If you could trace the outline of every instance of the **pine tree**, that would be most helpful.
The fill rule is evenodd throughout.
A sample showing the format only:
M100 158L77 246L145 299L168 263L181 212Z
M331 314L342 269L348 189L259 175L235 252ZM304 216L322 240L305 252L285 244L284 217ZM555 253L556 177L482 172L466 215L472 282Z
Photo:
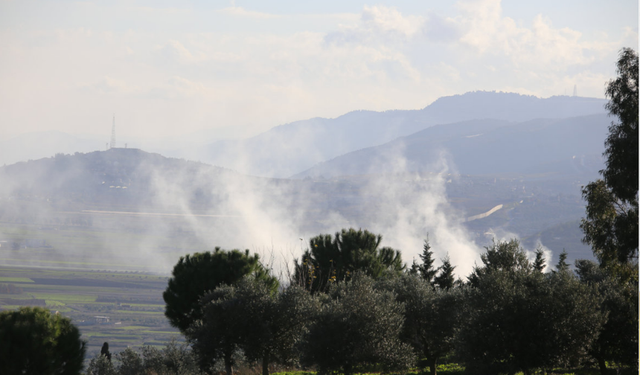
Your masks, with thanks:
M421 277L430 284L433 285L434 278L438 271L438 270L433 267L434 260L433 257L433 253L430 246L428 238L424 240L423 251L420 257L422 261L422 264L418 266L419 273Z
M566 250L563 249L563 252L559 255L559 259L558 263L556 267L556 271L554 272L561 273L565 273L569 271L569 265L566 261L567 259L567 255Z
M536 249L536 257L533 266L534 270L541 273L544 271L546 261L543 250L540 247Z
M455 281L453 272L456 267L451 265L449 255L442 259L443 265L439 268L440 274L434 278L434 284L438 286L441 289L448 290L454 287Z

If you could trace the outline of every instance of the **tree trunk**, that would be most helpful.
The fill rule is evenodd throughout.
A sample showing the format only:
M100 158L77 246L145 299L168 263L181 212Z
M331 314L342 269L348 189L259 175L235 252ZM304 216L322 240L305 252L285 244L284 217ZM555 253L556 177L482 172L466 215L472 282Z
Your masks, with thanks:
M224 358L226 373L228 375L233 375L233 368L232 357L232 353L225 353Z
M602 375L606 375L607 374L607 370L606 363L604 357L598 357L597 359L600 370L600 374Z
M263 358L262 359L262 375L269 375L269 367L268 369L269 363L269 359L268 354L264 354Z
M343 366L344 370L344 375L351 375L353 371L352 365L350 364Z
M432 356L428 358L428 362L430 370L430 375L436 375L437 371L437 358L434 356Z

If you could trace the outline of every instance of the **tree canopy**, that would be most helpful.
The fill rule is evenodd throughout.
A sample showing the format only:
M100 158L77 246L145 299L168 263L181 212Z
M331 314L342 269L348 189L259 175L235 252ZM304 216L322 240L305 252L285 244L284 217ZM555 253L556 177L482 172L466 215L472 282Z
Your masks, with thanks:
M423 251L420 255L420 258L423 264L416 264L414 261L414 265L411 272L416 273L422 277L426 281L433 286L435 276L439 270L434 267L433 251L431 251L431 247L427 238L423 244Z
M587 358L587 352L597 337L607 317L600 309L601 300L594 288L583 284L567 269L560 265L557 272L544 274L535 270L526 260L526 255L515 240L508 243L494 244L482 258L485 266L475 269L472 286L467 297L469 315L459 335L459 353L472 373L502 373L513 374L519 371L529 372L536 369L546 369L558 366L578 365Z
M277 279L269 275L259 262L259 256L255 253L252 257L247 249L244 253L238 250L224 251L217 247L213 252L196 253L182 257L174 267L163 297L166 304L165 313L171 324L185 333L191 324L202 317L202 312L200 304L200 299L206 292L211 291L223 284L230 285L238 281L247 275L253 274L258 278L266 281L274 291L278 286Z
M233 353L240 348L249 360L262 362L263 375L269 375L268 366L272 363L288 364L298 357L299 342L310 318L318 308L315 298L307 291L295 284L280 292L274 293L264 281L250 277L246 277L235 285L218 287L202 299L204 314L202 319L198 321L189 329L187 336L201 360L201 368L205 370L220 360L224 361L228 374L232 373L234 364Z
M469 281L472 286L477 286L481 277L496 272L501 272L513 274L520 272L528 273L532 271L532 266L527 257L518 240L513 239L507 242L494 242L491 246L485 247L486 252L480 256L484 266L474 268L472 274L468 277Z
M47 375L51 374L72 375L79 374L82 369L85 351L85 343L81 340L78 328L71 323L70 319L57 314L53 314L47 309L36 307L23 307L16 311L7 311L0 313L0 373L7 374Z
M349 280L355 271L360 271L373 278L377 278L388 272L399 273L405 269L400 252L389 247L379 247L383 236L374 234L366 230L351 229L344 229L333 236L326 234L313 237L310 241L310 249L303 254L301 261L295 260L295 267L294 282L312 291L319 291L326 290L328 284L338 281Z
M431 374L435 375L438 360L451 352L454 347L454 338L456 331L460 328L464 314L464 303L462 291L458 288L453 288L453 281L450 288L434 288L425 280L418 275L412 274L405 274L398 276L380 279L376 284L376 289L392 292L396 295L396 301L404 305L404 324L400 336L401 340L413 347L415 353L422 358L426 358Z
M621 50L617 66L618 77L608 83L605 94L610 100L606 106L610 115L615 117L619 122L613 122L609 128L609 134L605 142L606 169L600 171L603 179L592 182L583 188L582 195L587 202L586 217L582 220L581 227L585 235L583 241L591 246L602 266L620 271L621 266L637 263L638 247L638 77L638 55L631 49L625 48ZM637 265L625 268L637 277Z
M598 290L603 299L601 309L607 314L607 319L594 344L590 350L591 354L598 362L602 375L607 374L606 362L614 362L628 365L637 372L638 366L638 283L632 280L628 280L623 283L619 280L590 260L577 260L576 265L576 272L582 283L593 286Z
M361 366L381 365L385 370L407 370L414 361L411 347L401 341L399 337L403 326L403 305L397 302L392 292L376 290L372 279L358 271L350 281L331 285L322 307L318 312L306 336L302 362L308 365L317 365L320 373L335 371L341 371L346 375L351 375Z
M639 118L638 95L638 56L635 51L629 48L625 48L621 50L617 66L618 77L608 83L605 94L610 100L606 107L611 115L617 117L620 122L613 122L609 128L609 134L605 142L606 169L602 171L605 182L615 196L625 202L631 202L637 199L638 187L638 124Z

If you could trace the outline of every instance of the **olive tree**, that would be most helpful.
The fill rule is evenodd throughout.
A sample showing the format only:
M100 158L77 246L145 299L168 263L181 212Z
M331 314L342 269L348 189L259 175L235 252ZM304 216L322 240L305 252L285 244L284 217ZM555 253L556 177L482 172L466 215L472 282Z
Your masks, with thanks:
M592 347L590 352L597 361L602 375L607 373L607 362L613 362L629 366L637 371L638 367L638 283L628 280L623 282L591 260L577 260L576 265L576 270L581 282L596 287L603 298L601 306L601 310L607 315L607 319L600 332L596 341Z
M300 342L319 306L317 299L301 286L291 285L273 297L267 293L264 287L259 288L260 284L248 284L249 288L237 296L244 299L243 304L248 307L244 310L245 315L239 318L244 319L246 329L243 341L240 346L249 360L261 361L263 375L269 375L269 364L273 363L284 364L293 364L300 356Z
M245 322L237 317L244 315L243 307L236 297L236 287L228 285L223 285L206 294L201 300L202 308L201 317L193 323L185 333L186 337L197 356L199 365L203 371L213 367L218 361L223 360L227 375L232 375L235 362L234 355L239 348L245 328Z
M374 281L369 277L357 272L350 281L332 284L327 295L323 296L323 304L306 336L302 360L302 364L318 366L319 372L323 374L333 371L341 371L346 375L351 375L360 366L382 365L383 370L406 370L416 361L410 346L400 340L404 320L402 304L396 301L394 293L374 289Z
M402 340L412 346L416 354L426 358L431 374L435 375L438 360L453 351L455 334L461 325L465 314L463 294L461 288L432 288L429 282L418 275L405 274L397 277L381 279L376 284L377 288L395 293L396 301L404 305L404 325L400 336Z
M223 361L228 374L232 373L234 364L233 355L236 350L242 350L248 359L262 364L263 374L268 375L269 365L273 363L288 364L297 359L299 343L309 321L317 307L315 300L305 289L294 285L276 293L264 281L248 277L232 286L221 286L203 297L202 301L204 314L201 320L197 321L188 331L187 336L198 355L203 369L210 367L219 361Z
M536 369L548 369L557 366L576 365L586 358L588 350L597 338L605 318L600 309L600 299L595 289L581 283L569 270L558 267L558 272L546 274L540 272L526 259L526 255L514 239L507 243L494 243L482 257L484 266L476 269L471 279L472 285L467 296L469 317L462 328L459 337L459 353L471 372L513 374L522 370L526 374Z

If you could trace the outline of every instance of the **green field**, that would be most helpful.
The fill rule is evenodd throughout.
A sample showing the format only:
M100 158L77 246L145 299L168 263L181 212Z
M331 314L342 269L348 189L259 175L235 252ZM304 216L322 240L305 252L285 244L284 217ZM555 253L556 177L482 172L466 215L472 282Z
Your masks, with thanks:
M33 283L33 280L23 277L4 277L0 276L0 282L8 282L17 283L15 282L22 283Z
M168 276L148 273L96 271L0 266L0 282L16 286L13 294L0 293L0 310L10 310L25 306L38 306L45 307L69 317L79 328L88 345L87 358L91 358L98 352L105 341L109 343L112 352L119 352L128 347L138 348L144 345L163 345L174 336L182 341L182 336L168 322L164 315L164 303L162 299L162 293L166 287Z

